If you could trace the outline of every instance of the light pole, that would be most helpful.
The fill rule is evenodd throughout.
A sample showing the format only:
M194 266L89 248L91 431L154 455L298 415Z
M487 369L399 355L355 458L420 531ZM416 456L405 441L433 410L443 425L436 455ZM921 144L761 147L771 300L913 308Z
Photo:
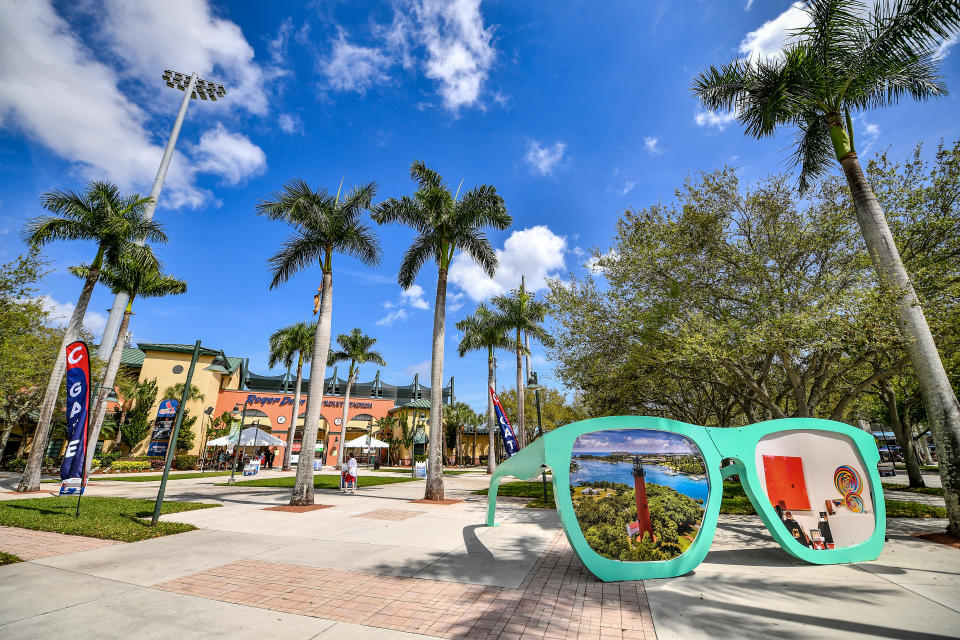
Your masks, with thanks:
M168 69L163 72L162 77L168 87L175 88L185 92L172 130L167 143L150 195L151 201L145 209L144 215L147 220L152 220L165 178L182 125L189 100L197 98L214 101L225 96L226 92L223 85L201 79L194 73L188 76ZM97 355L100 359L106 361L112 351L118 336L119 325L128 302L128 296L124 293L117 293L104 329Z
M537 413L537 437L542 437L541 407L540 402L538 378L536 372L531 372L526 387L529 390L533 390L535 394L535 402ZM543 492L543 500L545 504L547 500L547 490L546 475L545 470L542 472Z
M235 473L242 435L247 405L246 400L243 404L243 408L241 414L241 423L239 427L236 447L235 448L234 457L231 464L231 474L227 484L235 484ZM238 403L234 408L234 415L239 409L240 405Z

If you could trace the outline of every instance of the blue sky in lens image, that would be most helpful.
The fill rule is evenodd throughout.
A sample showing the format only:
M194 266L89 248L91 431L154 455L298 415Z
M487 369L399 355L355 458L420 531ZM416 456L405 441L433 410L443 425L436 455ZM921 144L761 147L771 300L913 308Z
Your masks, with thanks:
M593 432L579 436L575 441L573 447L573 453L627 452L632 453L694 453L699 455L699 449L687 438L678 434L641 429L619 429Z
M804 14L785 0L704 0L580 2L450 0L328 1L297 3L196 0L6 0L0 4L0 261L9 262L26 249L18 236L25 220L43 213L38 197L51 189L82 189L90 179L114 181L124 192L149 194L182 94L160 80L165 68L223 83L228 93L221 101L191 101L156 214L171 238L158 252L168 272L189 281L186 295L137 302L131 326L134 342L194 343L250 358L252 370L268 375L267 336L277 328L310 318L320 269L309 269L272 291L266 262L291 230L255 214L255 204L294 177L331 190L376 180L379 200L413 193L408 166L419 159L444 176L453 189L491 183L503 197L515 223L509 230L488 233L501 267L492 279L461 255L454 259L448 292L445 381L455 375L458 398L481 410L485 405L485 353L458 358L456 323L489 297L517 287L524 273L529 287L542 295L548 279L591 275L591 255L606 252L622 211L669 201L687 176L733 164L748 184L772 172L790 171L791 131L761 142L745 137L732 114L702 111L690 93L691 78L711 64L776 55L792 28L803 26ZM403 292L397 284L397 267L415 234L402 226L376 228L384 250L381 266L371 269L340 255L334 260L334 335L358 327L375 338L387 362L383 381L406 385L417 372L428 382L437 267L426 265L413 288ZM855 115L854 127L861 157L883 150L904 159L920 141L930 153L938 141L960 138L960 55L953 39L937 53L952 96L924 104L911 103ZM66 241L44 251L52 266L39 291L57 318L68 317L81 287L66 267L93 259L92 244ZM89 307L85 324L96 335L102 330L113 296L100 285ZM558 385L544 348L533 344L533 364L543 384ZM499 375L501 387L513 380L511 354L501 353ZM359 379L372 379L376 369L364 366Z

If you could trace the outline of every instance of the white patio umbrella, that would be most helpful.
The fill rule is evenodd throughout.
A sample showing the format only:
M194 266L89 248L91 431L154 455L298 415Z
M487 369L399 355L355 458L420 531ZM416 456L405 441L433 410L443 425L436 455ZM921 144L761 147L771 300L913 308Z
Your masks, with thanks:
M384 448L389 448L390 445L371 436L361 436L359 437L347 442L343 446L346 448L377 448L375 449Z

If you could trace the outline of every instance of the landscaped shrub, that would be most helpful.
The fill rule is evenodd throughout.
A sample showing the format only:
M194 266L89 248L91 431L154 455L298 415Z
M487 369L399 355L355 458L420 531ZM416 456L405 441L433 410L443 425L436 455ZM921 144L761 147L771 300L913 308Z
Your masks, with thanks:
M151 465L149 461L133 460L117 460L112 463L110 468L115 471L121 472L140 471L151 469Z
M173 467L178 470L191 470L196 469L199 456L182 454L183 455L178 455L174 458Z
M149 463L149 468L153 470L162 470L165 464L165 456L123 456L120 461L132 461L145 462Z
M109 467L114 461L118 460L123 457L121 453L102 453L96 456L99 461L100 459L101 466L105 468Z
M3 466L4 470L15 472L21 472L24 470L27 463L27 459L23 458L14 458L7 461Z
M101 460L97 458L93 458L91 461L91 469L93 469L100 468L103 464Z
M56 458L44 457L42 464L42 468L47 469L58 469L62 466L63 458Z

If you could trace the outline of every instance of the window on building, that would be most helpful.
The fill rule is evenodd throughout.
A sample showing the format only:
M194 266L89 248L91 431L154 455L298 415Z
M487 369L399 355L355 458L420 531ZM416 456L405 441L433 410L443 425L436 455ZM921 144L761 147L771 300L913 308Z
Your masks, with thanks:
M54 438L49 441L45 454L45 457L54 458L59 457L64 441L62 438Z
M98 455L102 453L104 444L104 440L98 440L95 447L94 455Z

